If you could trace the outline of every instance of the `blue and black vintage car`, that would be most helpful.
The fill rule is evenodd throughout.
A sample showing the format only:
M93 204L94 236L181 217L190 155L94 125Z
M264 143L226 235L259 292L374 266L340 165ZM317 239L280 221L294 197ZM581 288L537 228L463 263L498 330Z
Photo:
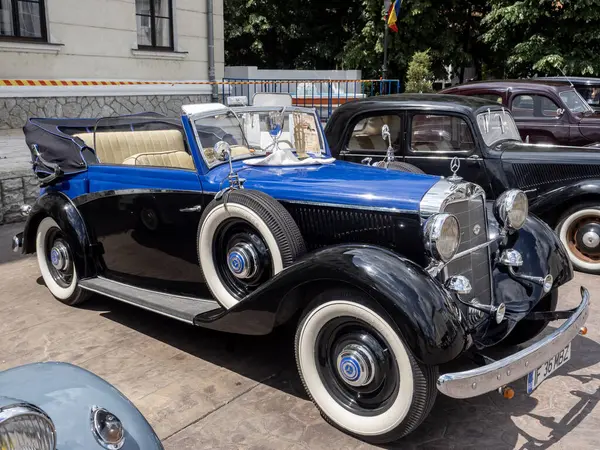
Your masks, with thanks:
M0 449L7 450L163 450L163 446L154 431L143 416L131 402L109 383L82 368L64 363L51 362L24 365L0 372Z
M319 120L314 110L280 106L231 108L218 104L184 106L181 121L150 114L95 120L30 119L24 131L43 190L36 204L22 209L28 217L24 231L14 238L14 248L37 254L41 274L52 295L68 305L79 305L95 292L194 325L233 333L261 335L287 324L297 328L294 344L298 370L310 397L330 423L366 441L379 443L397 440L417 428L432 408L438 391L455 398L467 398L502 389L527 376L528 393L570 358L571 341L579 334L588 316L589 294L583 287L581 304L572 311L556 311L558 288L573 279L572 268L562 243L544 223L528 215L527 197L520 190L508 190L491 205L480 186L454 177L448 179L339 161L332 157ZM480 355L491 346L522 343L540 334L550 321L567 320L544 338L502 359L467 371L441 374L439 367L468 353Z

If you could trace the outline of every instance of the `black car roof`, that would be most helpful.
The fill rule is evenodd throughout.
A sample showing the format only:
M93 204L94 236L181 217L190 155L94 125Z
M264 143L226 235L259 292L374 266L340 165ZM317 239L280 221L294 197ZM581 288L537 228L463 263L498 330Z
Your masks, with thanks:
M467 114L471 112L476 112L484 108L501 109L502 105L489 100L473 97L445 94L396 94L371 97L365 99L349 102L337 108L346 112L351 112L357 110L369 110L378 109L385 105L389 105L389 107L398 107L404 109L413 109L411 108L438 110L450 112L453 111Z
M478 87L484 89L505 90L517 87L534 90L550 89L555 88L556 90L563 91L569 89L571 86L561 81L553 80L527 79L511 79L509 80L498 80L474 81L451 87L443 91L450 93L465 90L469 90L475 87Z
M544 80L560 82L561 84L565 84L570 85L571 83L574 85L600 85L600 78L588 77L573 77L557 76L552 77L536 77L535 80L546 81Z

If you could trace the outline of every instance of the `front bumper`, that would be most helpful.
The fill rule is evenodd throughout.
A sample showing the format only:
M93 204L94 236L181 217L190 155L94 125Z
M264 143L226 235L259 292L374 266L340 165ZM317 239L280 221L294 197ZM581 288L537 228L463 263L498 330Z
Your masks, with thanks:
M495 390L523 377L543 364L567 346L578 334L586 322L589 315L590 298L589 291L582 286L581 290L582 302L568 320L560 327L552 333L529 347L503 359L475 369L466 371L446 374L438 378L437 387L439 391L450 397L462 399L478 396Z

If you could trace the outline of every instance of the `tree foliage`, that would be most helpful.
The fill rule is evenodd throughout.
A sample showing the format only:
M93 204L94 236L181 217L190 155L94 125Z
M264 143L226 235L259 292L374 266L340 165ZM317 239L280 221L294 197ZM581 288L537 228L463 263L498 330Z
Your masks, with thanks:
M399 18L399 33L389 33L389 64L388 77L404 79L412 54L430 49L431 67L436 79L447 76L446 67L451 66L462 82L465 67L474 67L478 76L525 76L535 74L557 74L558 66L570 75L592 74L600 75L600 34L597 30L600 19L600 0L403 0ZM263 68L286 69L361 69L364 78L379 78L382 74L384 49L385 13L383 0L288 0L284 2L273 0L225 0L225 52L227 65L255 65Z
M433 92L433 74L431 70L431 59L429 54L429 50L425 51L417 52L413 55L408 67L407 73L406 92L421 93L428 93Z
M600 75L600 60L598 56L600 48L600 33L597 28L600 21L600 0L523 0L519 1L499 0L492 0L492 11L484 19L485 32L483 41L495 56L495 71L497 75L520 77L534 75L560 75L560 69L569 75Z

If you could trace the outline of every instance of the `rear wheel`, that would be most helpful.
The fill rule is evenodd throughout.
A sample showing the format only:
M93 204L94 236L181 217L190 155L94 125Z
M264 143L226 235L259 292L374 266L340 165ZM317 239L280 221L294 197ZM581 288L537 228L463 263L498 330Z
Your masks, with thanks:
M89 298L90 294L78 287L78 275L71 247L66 235L53 218L46 217L39 224L36 236L36 249L38 264L43 278L46 285L55 298L67 305L74 306L83 302Z
M329 291L324 293L309 307L301 320L296 332L295 349L298 370L307 392L326 420L342 430L368 442L380 444L395 441L410 433L417 428L430 412L436 397L437 367L426 366L417 362L394 327L375 305L358 293L339 291Z
M586 203L574 207L566 211L559 221L556 231L566 249L570 259L575 269L592 274L600 274L600 204L596 203Z

